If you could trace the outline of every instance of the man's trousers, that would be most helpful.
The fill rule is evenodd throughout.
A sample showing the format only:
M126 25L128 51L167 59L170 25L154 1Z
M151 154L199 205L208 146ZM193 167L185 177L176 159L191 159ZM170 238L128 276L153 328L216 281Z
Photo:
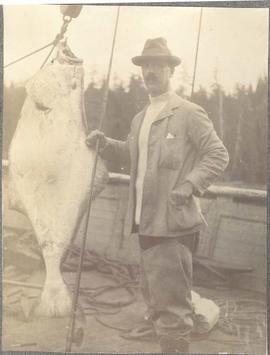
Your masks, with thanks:
M141 283L142 293L151 319L156 333L159 339L161 346L163 352L174 352L175 347L179 347L178 343L188 342L190 332L193 326L192 314L193 310L191 300L192 274L192 253L194 250L198 235L194 234L183 237L175 238L160 238L144 236L139 236L139 240L141 253Z

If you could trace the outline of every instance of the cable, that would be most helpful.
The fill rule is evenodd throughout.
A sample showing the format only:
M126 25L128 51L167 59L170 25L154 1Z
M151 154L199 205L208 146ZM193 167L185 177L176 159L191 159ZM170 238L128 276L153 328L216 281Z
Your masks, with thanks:
M4 69L25 59L47 48L51 46L53 46L49 53L42 64L40 68L41 70L46 63L51 54L59 42L63 37L65 33L67 30L67 28L72 19L71 17L67 16L63 16L63 23L61 27L60 31L56 36L54 40L46 45L23 56L9 63L4 66Z
M92 170L91 181L89 195L89 200L86 213L85 225L81 248L80 253L80 257L77 271L76 275L75 286L75 291L73 295L72 304L71 318L66 341L66 352L70 352L72 347L73 338L73 334L75 329L76 317L76 313L79 294L81 277L82 268L84 255L87 236L88 230L88 226L92 203L92 198L94 187L94 183L99 151L100 140L97 139L95 150L93 167ZM99 128L101 131L104 122L107 106L107 102L112 63L114 51L116 37L118 24L119 20L120 6L118 6L115 24L109 64L106 82L105 83L105 89L102 103L101 114Z
M53 42L53 46L52 48L46 57L41 66L40 69L42 69L48 60L50 56L54 50L57 45L64 36L64 35L67 30L67 28L72 19L71 17L63 15L63 23L60 30L59 34L57 34L54 41Z
M192 82L191 95L190 94L191 99L192 99L194 91L195 84L195 80L197 67L198 56L199 50L200 38L201 32L201 28L203 13L203 8L201 8L200 13L199 21L198 32L196 45L195 60L194 67L193 78Z
M18 59L13 61L9 63L4 66L4 69L25 59L45 49L53 45L54 43L54 41L53 41L48 44L34 51L19 58Z

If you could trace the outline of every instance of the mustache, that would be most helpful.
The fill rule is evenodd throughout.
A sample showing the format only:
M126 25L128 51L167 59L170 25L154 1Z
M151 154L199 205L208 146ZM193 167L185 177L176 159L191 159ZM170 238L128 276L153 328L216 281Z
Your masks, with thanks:
M153 74L151 73L147 75L145 79L147 81L152 81L157 82L158 80L158 78Z

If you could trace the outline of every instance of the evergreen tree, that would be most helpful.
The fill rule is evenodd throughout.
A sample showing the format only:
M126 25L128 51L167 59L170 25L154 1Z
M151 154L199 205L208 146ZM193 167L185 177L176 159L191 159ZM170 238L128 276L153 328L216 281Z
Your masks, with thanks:
M8 154L8 149L12 138L16 128L19 117L26 95L26 91L24 87L20 86L15 86L12 82L10 86L5 86L3 92L4 96L3 101L3 158L7 160Z
M208 93L202 86L194 94L192 100L204 108L208 114L229 152L230 158L230 163L225 175L227 180L256 185L266 184L267 178L267 137L268 81L266 76L258 79L256 88L236 85L233 94L225 93L216 81ZM103 129L107 136L120 140L126 140L133 117L148 103L148 97L141 78L132 74L127 87L115 76L114 87L109 91L107 111ZM3 152L3 157L7 158L8 148L16 127L19 116L26 94L24 87L12 85L4 87ZM90 131L98 127L100 119L105 81L97 82L94 77L85 91L85 109ZM109 170L128 173L128 168L119 161L109 162ZM179 86L177 92L185 97L185 88Z

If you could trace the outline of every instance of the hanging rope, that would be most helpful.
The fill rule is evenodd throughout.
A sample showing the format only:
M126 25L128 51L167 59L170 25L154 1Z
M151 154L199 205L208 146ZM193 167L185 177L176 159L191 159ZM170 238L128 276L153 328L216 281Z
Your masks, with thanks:
M61 27L60 32L58 33L53 41L42 47L19 58L5 65L4 68L6 68L23 60L47 48L51 46L53 46L49 53L42 64L41 67L42 68L46 63L51 54L61 39L63 39L64 35L67 30L68 26L72 19L70 16L65 16L64 14L63 19L63 23Z
M53 42L53 46L52 48L45 59L40 68L41 69L42 69L48 60L50 56L61 39L63 39L65 33L66 33L68 26L72 19L72 17L63 15L63 23L61 28L59 34L57 34L55 39Z
M30 53L19 58L18 59L11 62L4 66L4 68L6 68L23 60L43 50L53 45L54 41L53 41L48 44Z
M88 234L88 226L92 203L92 198L94 186L95 176L98 158L100 143L99 138L96 143L94 158L89 195L89 200L87 208L85 220L86 222L84 230L84 234L81 247L80 254L79 262L77 270L75 284L75 288L72 301L72 306L70 324L68 330L67 338L66 343L66 352L71 352L72 346L74 339L76 320L78 301L80 286L82 269L85 250L87 236ZM110 58L106 81L105 84L104 92L101 111L101 116L100 121L99 128L101 131L104 122L106 113L108 97L110 77L115 44L116 37L119 19L120 10L120 6L118 6L116 17Z
M193 78L192 82L191 95L190 94L191 99L192 99L194 91L195 81L197 66L198 57L199 47L200 40L201 28L203 12L203 8L201 8L199 20L198 33L197 38L196 49L195 60L194 67Z

